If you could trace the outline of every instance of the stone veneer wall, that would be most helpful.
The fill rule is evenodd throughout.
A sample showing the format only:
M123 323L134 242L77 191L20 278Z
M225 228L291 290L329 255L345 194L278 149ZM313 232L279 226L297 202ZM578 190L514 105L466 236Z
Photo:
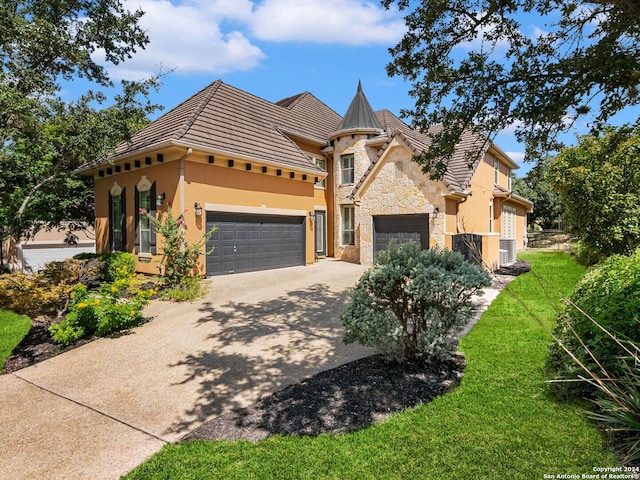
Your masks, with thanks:
M411 154L404 148L391 144L391 149L382 160L382 164L378 166L375 178L361 191L360 207L356 208L359 228L359 255L360 263L368 265L373 263L373 216L389 214L407 214L430 213L430 246L445 248L445 199L443 195L442 186L437 182L431 181L421 170L420 166L411 160ZM435 219L432 214L437 206L439 213Z
M334 184L336 188L335 202L336 206L335 215L335 257L342 260L356 263L360 263L360 239L361 231L359 210L356 205L354 212L355 246L342 245L342 230L341 207L346 204L354 204L353 199L349 197L355 187L355 184L341 185L341 155L354 154L354 177L356 184L369 167L372 159L377 157L377 149L368 148L365 144L367 140L367 135L354 135L348 134L334 141Z

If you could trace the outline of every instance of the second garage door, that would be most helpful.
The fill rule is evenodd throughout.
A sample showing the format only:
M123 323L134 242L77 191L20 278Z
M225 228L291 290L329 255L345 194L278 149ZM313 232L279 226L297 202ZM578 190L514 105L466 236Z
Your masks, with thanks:
M218 275L301 265L305 265L305 217L267 215L237 214L228 213L207 212L207 231L214 226L218 228L207 243L207 250L215 247L213 252L206 259L207 276Z
M374 253L388 248L390 242L394 240L399 243L404 243L413 241L421 245L424 250L429 248L429 214L407 214L405 215L381 215L373 217L374 231Z

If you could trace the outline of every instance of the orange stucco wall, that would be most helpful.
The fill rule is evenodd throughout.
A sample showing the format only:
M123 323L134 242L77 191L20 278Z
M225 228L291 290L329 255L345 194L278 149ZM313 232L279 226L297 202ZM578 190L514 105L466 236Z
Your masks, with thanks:
M524 247L523 232L526 225L526 211L524 206L515 202L511 202L504 198L495 198L494 193L497 186L506 190L510 187L509 177L512 167L499 160L498 183L495 182L494 160L497 158L489 152L481 160L471 181L466 199L448 199L446 209L446 229L448 246L451 246L451 236L461 233L471 233L483 235L483 260L486 265L492 268L499 265L500 257L499 240L502 233L502 208L503 202L516 207L516 247L519 251ZM493 215L489 214L493 206Z
M144 175L152 182L156 182L156 192L166 194L165 206L157 208L158 216L165 214L170 205L175 216L185 210L185 238L187 242L194 243L200 240L206 229L206 216L195 216L194 202L202 205L229 206L231 211L238 207L244 207L250 211L269 213L273 211L295 211L304 216L318 208L328 210L327 220L331 211L327 203L326 190L314 188L314 178L309 177L303 182L301 172L294 172L295 179L289 178L289 170L282 170L282 176L277 176L275 167L267 166L267 173L262 173L261 165L251 165L251 171L247 170L246 161L234 159L234 167L227 166L229 158L215 159L214 164L209 164L207 155L193 153L184 160L184 189L182 195L180 189L180 159L185 150L164 151L164 163L158 163L154 160L152 165L102 177L95 175L96 215L96 252L109 252L108 237L108 194L115 182L126 191L127 251L133 252L135 241L135 187ZM306 220L306 264L314 263L315 257L313 222ZM137 270L144 273L157 274L161 255L156 255L150 259L142 257L137 264ZM162 239L157 237L157 251L161 253ZM199 267L201 274L205 271L204 256ZM215 209L226 212L225 208Z

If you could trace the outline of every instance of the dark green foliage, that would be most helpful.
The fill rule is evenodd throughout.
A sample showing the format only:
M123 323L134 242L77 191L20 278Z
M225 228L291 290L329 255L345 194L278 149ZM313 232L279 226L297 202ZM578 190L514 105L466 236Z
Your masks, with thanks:
M606 129L602 135L593 134L580 137L578 145L561 151L551 164L548 177L553 189L559 193L564 210L564 217L571 232L580 237L579 259L589 265L614 254L629 254L640 246L640 124L634 126L612 127Z
M73 259L84 260L97 260L99 269L101 282L112 282L119 279L128 272L135 272L135 255L127 252L110 252L105 254L87 253L81 253L74 256Z
M382 0L386 8L395 4L406 10L406 32L400 42L390 50L393 60L387 68L388 74L401 76L413 84L410 93L416 104L403 112L420 128L442 125L429 148L414 158L429 172L441 178L465 128L488 134L490 139L505 129L515 127L515 137L527 145L527 158L534 159L559 147L558 134L569 131L577 119L585 119L595 129L601 128L618 111L640 102L640 28L640 5L634 0L605 0L586 2L579 0L420 0ZM480 154L482 145L478 145L476 153Z
M622 340L640 341L640 257L640 249L632 256L613 256L590 269L577 284L564 312L560 314L554 334L586 367L601 378L604 374L577 339L580 338L609 375L614 378L620 377L626 371L619 358L629 355L606 332L586 316L588 315L602 327ZM551 347L547 368L550 376L571 379L589 376L559 345L554 343ZM560 397L593 397L597 389L585 382L561 382L552 384L553 391Z
M108 74L109 66L123 62L148 43L148 36L139 24L143 11L129 11L121 0L6 0L0 4L0 228L15 238L28 237L40 229L58 226L63 222L72 240L76 231L93 222L93 181L77 174L75 169L84 164L108 156L117 144L130 138L131 133L147 123L146 116L157 109L147 99L150 89L159 87L158 76L141 81L121 81L120 92L108 98L103 92L93 89L71 102L60 99L61 82L81 78L93 83L91 87L112 89L113 84ZM98 61L96 52L101 52L105 61Z
M391 245L388 251L381 252L377 257L376 264L363 275L352 292L350 301L341 316L346 332L344 339L345 343L359 342L365 345L372 346L391 360L406 361L432 361L445 360L456 350L458 342L456 336L460 328L468 322L476 309L471 299L473 295L481 293L480 289L490 285L490 276L478 266L465 262L461 253L443 250L421 250L418 244L412 242L400 245Z

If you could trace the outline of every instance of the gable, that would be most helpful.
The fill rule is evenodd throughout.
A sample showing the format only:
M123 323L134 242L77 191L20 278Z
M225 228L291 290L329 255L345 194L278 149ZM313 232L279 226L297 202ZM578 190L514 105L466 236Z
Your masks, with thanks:
M407 202L414 203L414 207L424 207L425 203L419 205L418 197L423 196L428 191L432 194L448 191L446 185L441 181L432 181L422 171L420 166L412 160L413 151L401 137L395 136L383 149L376 162L371 164L369 168L355 187L350 196L356 201L371 196L369 189L374 185L378 185L372 199L386 192L393 192L398 201L402 204ZM411 200L412 195L416 197Z

